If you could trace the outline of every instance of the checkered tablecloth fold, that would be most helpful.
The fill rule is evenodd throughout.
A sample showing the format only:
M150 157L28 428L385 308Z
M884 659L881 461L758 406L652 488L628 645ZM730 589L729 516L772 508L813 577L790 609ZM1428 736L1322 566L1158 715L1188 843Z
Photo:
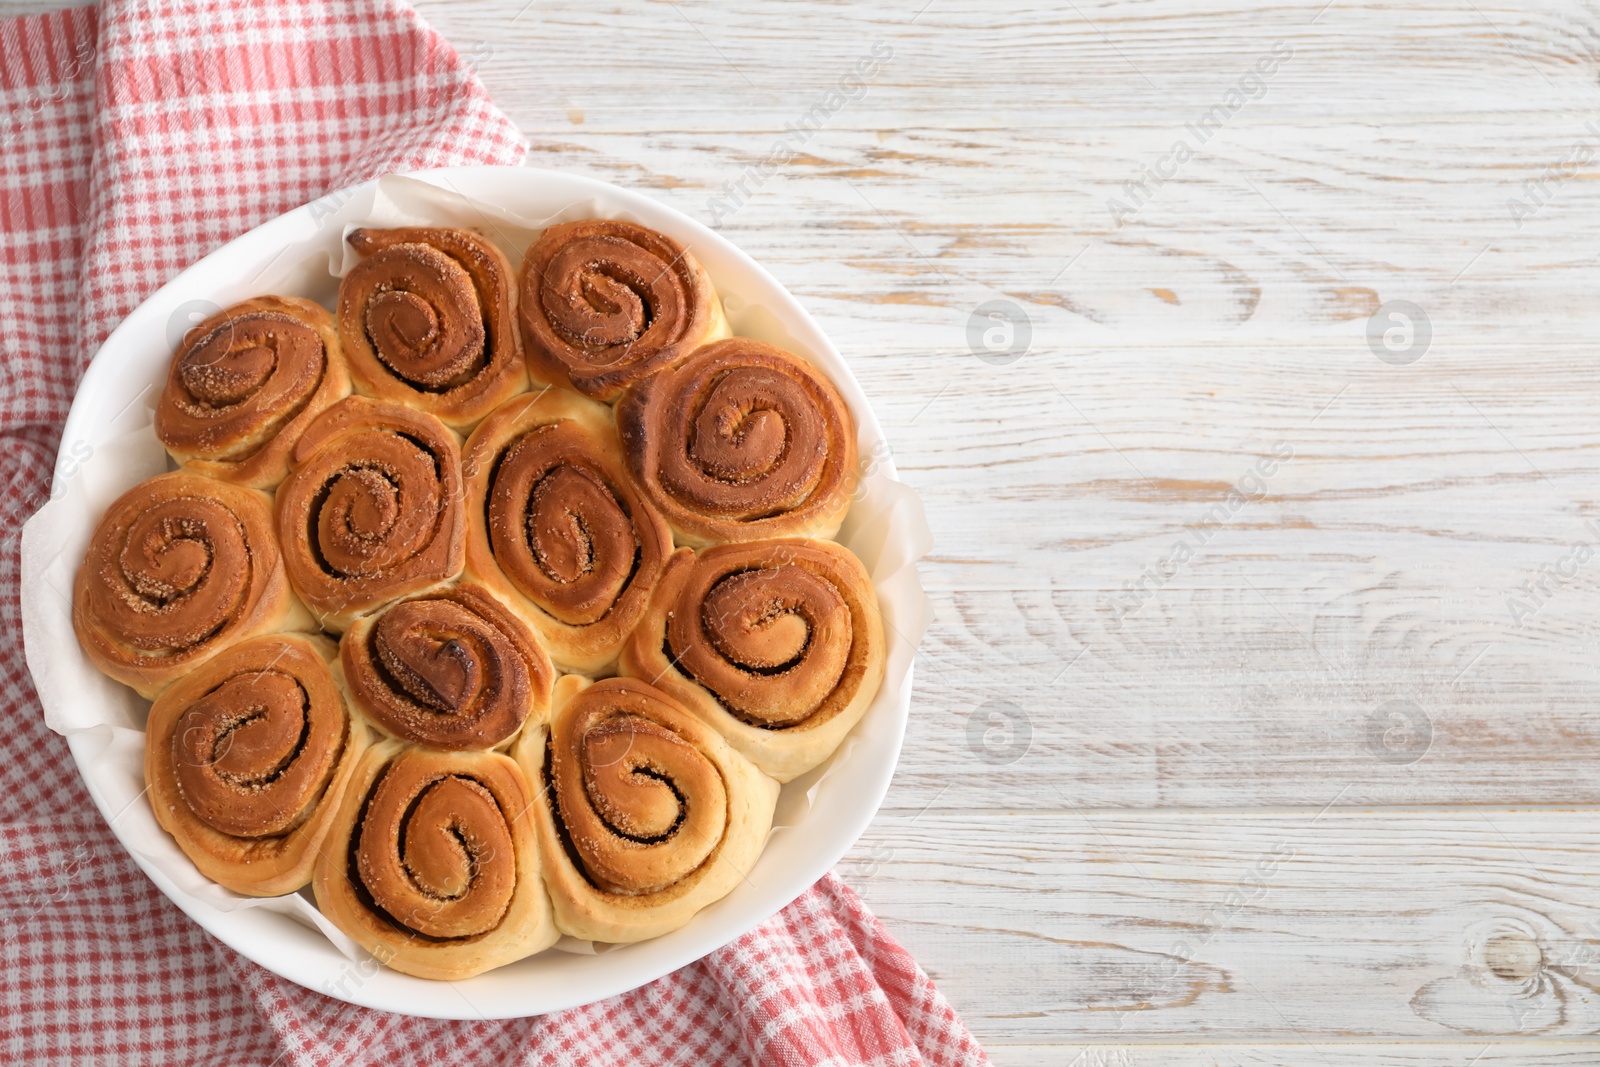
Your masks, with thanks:
M63 739L46 729L19 642L18 539L22 521L47 499L61 426L84 366L114 324L171 276L232 237L296 206L381 173L462 164L518 164L526 147L452 47L397 0L164 0L156 4L109 0L101 6L0 21L0 464L5 467L0 498L0 628L0 696L6 720L0 748L0 1062L91 1064L590 1064L958 1065L984 1062L982 1052L923 972L844 885L829 875L770 922L702 961L619 998L537 1019L452 1024L361 1009L282 980L216 942L158 893L128 858L86 795Z

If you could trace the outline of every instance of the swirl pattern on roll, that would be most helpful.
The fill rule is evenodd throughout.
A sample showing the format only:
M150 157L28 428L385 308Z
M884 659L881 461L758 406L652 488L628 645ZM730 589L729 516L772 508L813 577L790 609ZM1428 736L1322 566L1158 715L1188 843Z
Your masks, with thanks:
M441 583L459 573L464 563L465 520L458 443L453 433L429 415L394 404L352 396L329 409L310 425L295 448L293 471L277 493L277 524L290 581L328 630L342 631L361 615L382 604Z
M174 679L236 641L260 634L310 628L310 620L289 588L273 529L269 499L264 493L178 470L143 482L110 505L95 531L75 583L73 621L82 647L103 672L151 697Z
M582 702L580 709L567 716L551 739L549 777L559 816L585 874L594 885L613 893L638 895L659 891L683 879L706 862L726 831L727 793L716 766L661 714L658 697L639 691L609 685Z
M613 666L623 640L643 613L673 544L666 524L632 486L623 468L614 430L603 407L564 390L550 389L535 397L513 399L480 424L464 450L469 513L483 521L470 523L467 570L508 597L547 642L557 663L568 669L593 675Z
M547 716L554 671L547 654L524 624L485 588L464 582L448 590L400 601L375 615L358 620L342 640L341 655L346 681L355 704L381 729L398 739L444 749L490 749L513 737L530 717L541 723Z
M626 645L621 663L625 674L655 679L655 684L695 710L766 772L785 782L827 758L866 709L881 683L885 664L883 626L871 580L854 554L832 542L795 538L718 546L697 555L685 548L673 556L648 615Z
M853 417L833 384L814 368L779 348L746 338L733 338L703 347L681 367L660 373L632 388L616 405L616 418L630 472L646 496L668 520L681 542L697 545L794 535L833 537L850 505L851 480L856 464L856 432Z
M535 378L569 385L589 397L610 402L630 383L686 358L697 346L730 334L721 303L706 272L687 248L658 231L631 223L597 219L550 226L529 249L524 259L519 312L531 372Z
M531 793L518 766L504 755L487 752L434 752L387 740L369 750L355 775L324 856L316 868L314 885L318 906L341 929L393 969L421 977L450 980L467 977L537 952L557 939L539 874L539 862L529 816Z
M350 392L350 384L332 317L319 304L298 298L266 296L248 300L215 314L190 331L175 353L155 415L155 433L175 459L201 474L268 490L287 476L289 453L305 426L321 411Z
M416 227L382 230L356 229L346 239L364 257L341 282L339 329L352 374L362 391L381 398L406 403L433 414L452 427L468 427L506 399L528 387L515 314L516 288L512 268L504 254L484 237L466 230Z
M571 674L560 680L547 742L526 734L517 755L531 779L540 774L545 789L538 806L547 873L559 928L574 936L606 941L633 941L681 926L699 910L727 893L748 871L766 840L778 787L684 708L643 682L618 677L591 684Z
M155 816L206 876L239 893L266 896L292 892L309 882L314 858L338 808L340 791L365 743L363 728L352 724L328 664L337 649L326 637L275 634L231 647L163 692L152 707L147 724L145 770Z

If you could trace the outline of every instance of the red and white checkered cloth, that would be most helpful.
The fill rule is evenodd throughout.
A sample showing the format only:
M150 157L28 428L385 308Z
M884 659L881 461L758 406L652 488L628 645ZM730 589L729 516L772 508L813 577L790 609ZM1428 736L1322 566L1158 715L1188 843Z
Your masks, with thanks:
M451 47L397 0L109 0L101 6L0 22L0 459L6 483L0 497L0 698L6 722L0 752L0 1062L244 1064L965 1064L986 1062L980 1049L926 975L841 882L829 876L773 920L704 960L625 996L559 1014L508 1022L442 1023L356 1008L283 981L213 940L157 892L129 860L86 795L63 740L46 729L22 655L18 600L18 530L47 495L57 442L81 369L114 324L174 273L242 231L320 195L385 172L458 164L520 163L526 146Z

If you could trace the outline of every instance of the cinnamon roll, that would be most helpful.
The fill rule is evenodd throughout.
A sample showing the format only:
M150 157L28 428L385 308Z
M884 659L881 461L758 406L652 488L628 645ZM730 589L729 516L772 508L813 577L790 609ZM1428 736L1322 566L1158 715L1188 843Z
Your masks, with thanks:
M517 765L505 755L491 752L442 752L411 748L391 739L371 746L358 764L312 878L317 905L329 920L393 970L423 978L448 981L466 978L539 952L557 940L543 884L530 807L533 795Z
M528 387L515 316L516 290L512 267L502 252L485 238L468 230L414 227L383 230L356 229L346 239L364 258L342 280L339 297L339 333L359 391L384 399L404 403L433 414L453 428L468 428L500 403Z
M132 488L109 507L91 537L87 554L75 580L73 622L81 647L100 670L148 698L233 643L262 634L316 628L290 588L273 530L270 497L261 492L182 471L157 476Z
M277 527L290 580L326 630L342 631L361 615L387 602L441 584L459 573L463 565L465 528L458 439L434 417L395 404L352 396L329 408L308 427L293 451L293 471L277 492Z
M568 385L587 396L609 402L631 383L682 360L701 345L731 334L720 300L708 275L686 246L652 229L623 221L595 219L550 226L528 250L523 263L519 312L530 372L536 380Z
M572 937L614 943L639 941L682 927L701 909L728 894L752 869L768 836L779 788L716 733L665 694L635 679L614 678L594 683L570 674L558 681L549 730L527 730L513 752L538 793L533 809L557 928Z
M662 372L632 387L616 406L617 423L631 473L644 494L668 520L680 544L701 545L792 535L833 537L850 505L851 480L857 461L856 430L851 413L833 384L816 369L781 349L746 338L733 338L700 348L682 367Z
M882 683L886 653L882 619L871 580L855 556L836 543L803 538L718 546L699 553L681 548L671 559L647 614L624 647L620 666L624 675L644 678L697 713L766 773L784 783L825 761L864 713Z
M176 461L199 473L259 489L272 489L288 474L290 452L303 429L318 413L350 393L350 383L332 317L319 304L298 298L265 296L247 300L208 318L188 334L175 353L154 417L156 434Z
M367 741L364 726L351 719L329 667L337 647L322 636L287 634L259 638L230 647L166 689L151 707L146 732L145 773L155 817L206 877L238 893L268 897L293 892L310 882L313 863L337 812L342 791Z
M622 643L642 615L673 545L666 524L634 488L625 473L608 409L566 390L551 388L539 394L514 398L481 423L463 450L469 523L466 559L467 573L502 594L539 633L562 668L592 675L611 672Z
M452 588L404 600L357 621L341 640L341 658L346 682L356 706L385 733L403 740L442 749L492 749L516 735L526 720L545 721L555 672L547 655L524 624L483 587L464 582Z

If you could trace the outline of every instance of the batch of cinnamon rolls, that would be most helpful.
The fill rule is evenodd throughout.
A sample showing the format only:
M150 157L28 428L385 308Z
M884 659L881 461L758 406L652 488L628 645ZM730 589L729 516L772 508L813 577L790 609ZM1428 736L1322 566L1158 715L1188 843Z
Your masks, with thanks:
M346 239L362 258L341 282L336 316L308 300L264 295L224 310L189 332L173 356L154 429L179 468L129 490L102 517L75 583L74 621L83 648L100 669L150 699L145 769L156 818L207 878L245 895L279 895L311 886L320 911L392 969L437 980L467 977L546 949L562 935L606 943L638 942L678 928L745 878L767 840L780 785L827 760L868 707L884 675L883 625L869 574L834 538L851 501L856 465L855 421L833 383L800 357L732 332L708 275L683 245L640 225L598 219L548 227L527 252L520 273L497 247L473 231L432 228L352 231Z

